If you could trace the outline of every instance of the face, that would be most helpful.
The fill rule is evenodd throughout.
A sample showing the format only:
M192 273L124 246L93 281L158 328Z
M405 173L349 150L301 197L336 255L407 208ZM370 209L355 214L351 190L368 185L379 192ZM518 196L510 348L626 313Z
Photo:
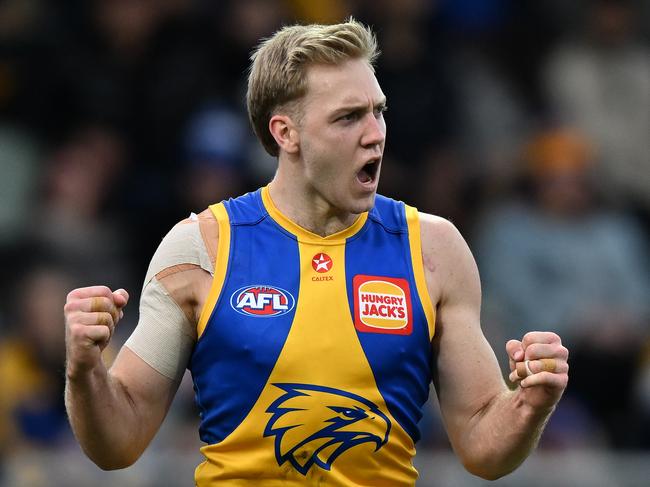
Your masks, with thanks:
M302 115L298 126L300 159L302 163L301 172L306 192L318 202L328 206L334 212L359 214L372 208L378 184L386 134L386 126L383 114L386 107L386 99L370 66L363 60L349 60L339 65L315 65L308 68L307 75L308 89L302 103Z

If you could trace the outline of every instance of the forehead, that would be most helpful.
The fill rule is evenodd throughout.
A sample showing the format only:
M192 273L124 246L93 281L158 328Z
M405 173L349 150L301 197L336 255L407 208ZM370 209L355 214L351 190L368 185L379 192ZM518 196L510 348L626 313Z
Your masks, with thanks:
M316 103L327 108L335 108L339 105L349 103L366 103L371 102L375 104L383 101L384 95L374 74L368 62L363 59L351 59L336 65L320 64L315 64L307 68L307 92L304 99L307 104Z

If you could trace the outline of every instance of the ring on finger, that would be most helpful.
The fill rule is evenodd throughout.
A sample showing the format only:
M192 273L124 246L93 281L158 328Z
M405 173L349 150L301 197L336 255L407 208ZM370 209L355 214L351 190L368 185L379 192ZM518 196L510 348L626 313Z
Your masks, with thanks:
M534 374L529 365L530 361L531 360L525 360L524 364L526 372L526 375L529 376Z

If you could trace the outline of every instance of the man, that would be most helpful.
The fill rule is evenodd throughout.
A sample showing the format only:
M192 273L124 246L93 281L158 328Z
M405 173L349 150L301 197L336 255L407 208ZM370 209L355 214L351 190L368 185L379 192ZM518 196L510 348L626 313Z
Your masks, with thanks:
M67 405L73 429L88 456L104 469L125 468L139 457L161 424L186 366L191 370L202 421L200 431L206 461L195 470L196 485L413 485L418 475L412 464L421 409L433 379L451 444L468 470L485 478L497 478L515 469L535 446L544 425L567 385L568 353L554 333L532 332L506 345L516 390L509 390L479 326L480 286L476 265L462 237L450 223L376 194L386 134L386 101L371 66L377 54L375 37L364 26L352 20L335 26L289 26L262 43L253 56L247 97L250 120L263 146L280 161L273 181L263 189L216 205L174 227L156 252L145 280L139 325L108 372L100 357L129 298L125 291L98 286L71 291L65 309L67 321Z

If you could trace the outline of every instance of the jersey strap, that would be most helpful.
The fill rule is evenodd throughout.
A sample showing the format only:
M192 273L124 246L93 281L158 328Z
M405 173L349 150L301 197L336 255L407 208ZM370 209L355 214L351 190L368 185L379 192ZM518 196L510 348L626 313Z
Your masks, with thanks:
M207 299L201 312L197 327L197 338L201 337L206 327L207 323L219 297L225 280L230 251L230 224L228 214L223 203L210 206L210 208L218 222L219 230L219 240L215 265L214 277L212 283Z

